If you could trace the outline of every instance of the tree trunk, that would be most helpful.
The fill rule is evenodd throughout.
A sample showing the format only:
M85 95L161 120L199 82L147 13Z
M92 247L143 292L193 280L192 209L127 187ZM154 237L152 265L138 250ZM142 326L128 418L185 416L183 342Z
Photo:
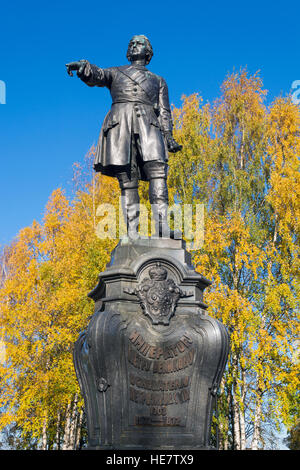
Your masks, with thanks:
M62 450L67 450L69 447L70 436L71 412L70 414L71 406L71 402L69 402L67 407L66 414L64 432L64 438Z
M245 450L246 448L246 440L245 423L245 419L244 410L240 409L239 419L240 421L240 450Z
M232 353L232 372L233 376L232 395L232 401L233 423L233 446L234 450L240 450L240 408L236 398L237 392L237 381L236 377L238 376L238 361L236 353Z
M251 446L251 450L258 450L258 446L260 437L260 426L262 413L262 409L261 392L260 392L257 397L256 401L256 405L254 421L254 429Z
M240 420L239 405L236 400L235 395L235 390L233 390L233 412L234 440L234 450L240 450L241 447L240 442Z
M77 420L78 416L77 404L78 400L78 394L76 394L74 399L70 427L70 431L69 444L68 449L70 450L75 450L76 440Z
M275 213L275 221L274 228L273 241L274 245L277 241L278 233L277 234L278 230L278 216L276 212Z
M230 418L231 400L230 393L227 393L227 410L228 408L227 423L226 436L224 439L224 441L223 446L224 450L229 450L229 430L230 424L229 426Z
M242 379L241 392L242 404L243 404L239 411L240 432L240 446L241 450L245 450L246 448L246 440L245 419L245 409L246 389L246 383L245 372L242 368Z
M219 429L219 446L220 450L228 450L229 442L228 443L229 421L230 399L230 394L225 392L225 385L226 379L223 375L220 386L220 400L221 400L227 403L222 406L222 412L219 414L218 419L219 425L218 423Z
M56 449L59 450L60 450L60 424L61 418L60 411L58 411L57 415L57 419L56 432L55 439Z
M80 413L78 422L77 427L76 437L75 450L79 449L80 447L81 430L83 421L83 410L81 410Z
M45 417L44 419L42 433L42 450L47 450L47 418Z

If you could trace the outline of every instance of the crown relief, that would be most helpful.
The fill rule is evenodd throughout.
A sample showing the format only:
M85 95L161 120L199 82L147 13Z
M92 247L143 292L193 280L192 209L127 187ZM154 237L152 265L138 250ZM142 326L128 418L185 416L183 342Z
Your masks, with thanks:
M169 325L171 317L174 315L175 309L179 298L189 296L192 294L183 292L176 284L173 279L167 279L168 275L168 271L162 266L160 262L157 262L154 266L150 268L148 272L149 276L144 278L138 285L136 289L124 289L125 292L137 296L144 314L149 317L154 325L162 324L165 325Z

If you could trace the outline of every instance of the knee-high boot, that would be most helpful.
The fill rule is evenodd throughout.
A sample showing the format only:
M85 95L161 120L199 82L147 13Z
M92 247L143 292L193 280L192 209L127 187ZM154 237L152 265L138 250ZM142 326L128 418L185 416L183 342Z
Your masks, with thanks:
M172 231L168 224L168 193L167 182L165 178L154 178L149 180L149 198L151 205L155 223L155 237L172 238L181 238L181 233Z
M139 222L139 214L140 216L139 204L140 200L139 199L138 188L121 188L121 202L124 219L127 229L128 238L135 239L139 238L138 230Z

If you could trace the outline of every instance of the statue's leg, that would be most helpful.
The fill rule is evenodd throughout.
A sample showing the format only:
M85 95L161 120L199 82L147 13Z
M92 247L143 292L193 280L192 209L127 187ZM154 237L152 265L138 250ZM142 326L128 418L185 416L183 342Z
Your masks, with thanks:
M148 162L144 164L144 170L147 176L149 183L149 199L151 204L155 225L155 236L167 238L174 238L175 234L173 230L171 230L168 224L168 198L167 175L167 166L162 162L152 161L154 162Z
M153 215L155 224L155 236L167 238L174 238L174 235L168 224L167 218L168 216L168 193L166 180L163 178L151 178L149 181L149 198L151 205Z
M125 171L124 173L118 173L117 176L119 183L121 191L121 202L124 219L127 229L127 233L129 238L133 239L137 239L139 236L138 232L139 218L140 211L139 206L138 179L134 178L130 179Z

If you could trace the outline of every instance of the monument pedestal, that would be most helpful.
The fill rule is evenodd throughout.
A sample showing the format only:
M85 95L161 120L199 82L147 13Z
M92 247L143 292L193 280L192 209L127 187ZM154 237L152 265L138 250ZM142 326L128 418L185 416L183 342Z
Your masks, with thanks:
M98 286L88 295L95 301L95 312L86 330L80 336L75 345L74 354L75 369L84 398L88 430L88 449L160 449L164 450L195 449L209 449L212 411L216 394L226 363L228 352L228 334L221 323L205 314L206 307L203 303L203 291L211 283L192 268L190 256L182 240L145 238L134 241L121 241L112 253L111 261L106 270L100 274Z

